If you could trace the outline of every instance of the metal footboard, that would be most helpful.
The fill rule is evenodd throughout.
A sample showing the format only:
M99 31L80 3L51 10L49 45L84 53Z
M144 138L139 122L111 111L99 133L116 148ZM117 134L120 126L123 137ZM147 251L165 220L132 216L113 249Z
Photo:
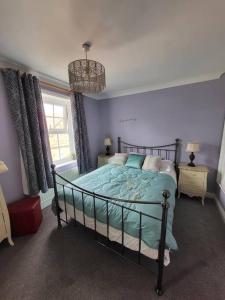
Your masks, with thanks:
M121 250L121 254L123 254L125 249L124 240L124 211L127 210L132 211L139 214L139 221L138 244L138 263L142 262L141 261L141 252L142 230L142 220L143 216L145 216L157 220L161 223L161 227L160 240L158 250L158 257L157 261L158 265L158 271L157 282L155 290L158 295L162 295L163 292L162 287L163 274L164 266L164 258L166 243L166 239L167 217L169 205L168 200L170 196L170 192L166 190L162 191L163 198L163 202L155 201L144 201L121 199L106 196L91 192L78 186L67 180L55 171L55 165L51 164L54 187L55 199L57 220L58 224L58 229L62 227L61 221L68 223L68 214L67 210L66 199L65 186L67 189L71 189L73 212L74 217L75 221L77 220L76 211L76 203L74 193L75 191L81 193L83 221L83 225L86 226L85 217L85 210L84 195L92 196L93 204L94 226L95 238L97 239L98 232L96 226L97 222L96 209L96 199L106 202L106 207L107 245L109 242L109 203L121 208L121 229L122 235ZM162 217L158 218L140 211L138 211L129 207L125 206L126 203L133 203L153 205L158 205L162 207ZM62 186L65 217L65 219L62 218L60 214L59 198L57 186L58 185ZM56 178L59 178L65 182L71 186L66 186L67 185L61 183L57 183Z

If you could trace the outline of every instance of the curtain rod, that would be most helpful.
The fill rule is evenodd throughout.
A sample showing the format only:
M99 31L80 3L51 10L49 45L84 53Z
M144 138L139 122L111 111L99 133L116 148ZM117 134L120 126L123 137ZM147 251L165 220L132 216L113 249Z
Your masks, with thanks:
M65 94L69 95L70 93L70 92L69 88L64 88L54 84L41 80L40 79L40 83L42 87L49 87L49 88L57 90L63 92Z
M60 85L54 84L43 80L42 81L40 77L42 77L44 75L33 70L29 70L31 69L18 63L5 58L0 55L0 70L6 68L11 68L19 71L25 73L29 72L33 75L39 77L39 81L41 86L43 87L47 87L51 89L59 91L64 94L69 95L71 94L71 92L69 88L65 88L58 86Z

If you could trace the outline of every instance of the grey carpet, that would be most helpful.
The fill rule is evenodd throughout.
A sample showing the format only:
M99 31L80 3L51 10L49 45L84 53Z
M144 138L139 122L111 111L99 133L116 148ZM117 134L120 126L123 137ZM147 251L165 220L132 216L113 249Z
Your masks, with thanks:
M10 247L5 243L0 244L0 299L32 299L36 300L55 299L114 299L158 299L153 290L156 280L154 272L148 267L143 267L128 261L96 243L91 233L78 226L68 225L61 230L56 230L56 220L49 208L43 211L44 219L39 231L35 235L15 238L15 247ZM172 262L170 266L165 269L164 280L165 294L159 299L211 299L225 299L225 226L212 199L206 199L206 204L203 208L198 200L183 197L177 201L174 225L174 233L179 246L179 251L171 255Z

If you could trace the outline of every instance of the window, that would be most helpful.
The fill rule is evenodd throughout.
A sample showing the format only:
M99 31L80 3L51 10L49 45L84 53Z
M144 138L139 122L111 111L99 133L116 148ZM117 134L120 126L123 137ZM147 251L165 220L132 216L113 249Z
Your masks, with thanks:
M51 150L52 158L54 163L59 164L67 162L75 159L75 154L73 138L73 130L72 125L71 112L69 98L65 96L57 96L50 94L43 93L44 108L47 124L48 129L50 146Z

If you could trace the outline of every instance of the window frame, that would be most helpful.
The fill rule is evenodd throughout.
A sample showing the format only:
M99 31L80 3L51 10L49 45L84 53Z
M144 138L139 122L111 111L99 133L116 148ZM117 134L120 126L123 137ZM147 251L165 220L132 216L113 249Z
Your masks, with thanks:
M58 166L69 162L71 162L77 160L72 157L75 153L74 135L73 132L72 120L70 102L70 98L66 95L59 95L55 93L51 93L42 90L42 91L43 104L49 104L53 105L53 120L54 118L54 105L64 106L63 107L63 108L64 129L48 129L48 138L50 134L57 134L57 137L58 147L51 147L50 142L49 140L50 150L54 149L59 149L59 157L60 155L60 148L63 148L64 146L60 146L58 138L58 135L64 133L69 135L69 142L70 156L67 157L62 159L52 161ZM68 146L65 146L65 148L68 148ZM45 116L47 118L46 113ZM45 109L44 112L45 114Z
M48 100L43 102L45 103L43 104L48 104L53 105L53 117L51 118L55 119L54 112L54 107L55 105L60 106L64 107L63 108L63 118L64 128L62 129L48 129L49 134L59 133L59 132L63 133L67 133L66 127L68 122L67 123L68 117L67 106L65 102L64 104L62 100L61 102L57 100L57 103L52 100ZM52 116L47 116L45 115L46 118Z

